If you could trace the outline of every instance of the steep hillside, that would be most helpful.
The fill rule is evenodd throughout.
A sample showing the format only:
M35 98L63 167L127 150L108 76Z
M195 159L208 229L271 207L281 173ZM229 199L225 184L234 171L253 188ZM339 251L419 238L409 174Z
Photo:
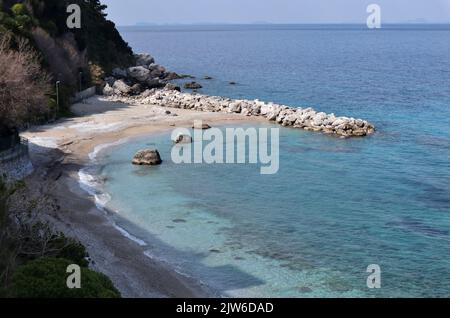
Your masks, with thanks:
M82 74L82 82L86 85L98 81L104 72L108 72L115 67L128 65L133 62L133 56L131 48L122 39L113 22L107 20L104 11L106 7L96 0L0 0L0 33L11 33L16 37L26 37L38 50L42 55L44 67L53 75L53 81L60 80L67 86L77 86L80 74ZM68 29L66 22L69 15L66 11L69 4L75 4L81 6L81 29Z

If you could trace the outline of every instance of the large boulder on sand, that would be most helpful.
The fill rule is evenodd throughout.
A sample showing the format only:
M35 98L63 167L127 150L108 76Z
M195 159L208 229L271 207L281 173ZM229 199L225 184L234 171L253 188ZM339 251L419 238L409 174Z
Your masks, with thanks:
M149 54L143 53L139 54L135 54L136 64L138 66L147 66L154 63L155 61L153 57Z
M162 162L160 155L158 151L159 150L139 150L141 151L137 152L133 159L132 164L135 165L160 165Z
M132 86L131 87L131 93L134 95L139 95L143 90L143 88L141 84L137 83Z
M111 87L107 82L105 86L103 89L103 95L107 96L111 96L114 95L114 91L113 87Z
M142 66L137 66L135 67L129 67L127 71L129 76L140 82L144 82L148 80L150 77L150 71L144 67Z
M119 95L129 95L132 91L131 87L128 85L122 80L118 80L114 82L113 86L114 94Z

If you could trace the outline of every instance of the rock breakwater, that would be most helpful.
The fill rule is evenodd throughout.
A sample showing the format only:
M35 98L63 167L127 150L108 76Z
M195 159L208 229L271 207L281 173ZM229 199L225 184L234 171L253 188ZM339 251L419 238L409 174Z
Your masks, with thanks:
M345 137L366 136L375 132L375 126L365 120L348 117L339 117L335 115L317 111L312 108L293 107L272 103L268 103L257 100L239 100L222 97L197 94L182 93L180 87L168 81L184 77L173 72L169 72L162 66L155 64L154 58L147 54L137 54L135 66L124 69L114 69L111 77L106 78L103 93L111 99L117 100L131 104L150 104L165 107L188 109L209 112L224 112L241 114L245 116L261 116L284 126L297 128ZM195 82L185 83L185 89L198 89L202 86Z
M311 108L292 107L273 103L268 103L257 100L238 100L222 97L197 94L182 93L175 90L157 89L152 89L144 92L143 94L135 96L111 96L110 98L131 104L149 104L164 107L187 109L209 112L222 112L235 113L247 116L261 116L284 126L298 128L310 131L315 131L345 137L367 136L375 132L375 126L365 120L348 117L339 117L333 114L327 114L323 112L319 112Z

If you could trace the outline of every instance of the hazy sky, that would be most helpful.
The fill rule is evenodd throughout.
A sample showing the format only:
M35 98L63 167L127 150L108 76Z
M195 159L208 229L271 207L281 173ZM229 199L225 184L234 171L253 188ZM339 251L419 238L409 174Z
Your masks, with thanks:
M366 8L368 4L375 3L380 5L382 10L382 22L386 23L395 22L422 22L435 23L450 22L450 0L172 0L168 1L160 0L102 0L108 7L109 18L119 25L132 25L141 22L164 24L189 23L250 23L261 22L284 23L365 23L367 17Z

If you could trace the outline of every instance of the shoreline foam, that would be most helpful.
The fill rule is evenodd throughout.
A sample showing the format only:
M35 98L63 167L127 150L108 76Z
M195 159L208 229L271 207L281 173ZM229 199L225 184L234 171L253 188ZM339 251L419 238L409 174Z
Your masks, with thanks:
M127 142L130 138L124 138L110 143L97 145L92 152L90 152L88 156L91 161L78 171L79 181L79 187L94 198L95 204L98 209L108 215L111 210L106 208L107 203L111 201L111 195L105 192L100 184L99 177L97 177L93 174L86 172L90 169L101 169L95 166L98 163L97 158L100 153L110 148ZM125 237L143 247L148 245L145 241L135 236L129 232L112 220L110 220L115 228Z

